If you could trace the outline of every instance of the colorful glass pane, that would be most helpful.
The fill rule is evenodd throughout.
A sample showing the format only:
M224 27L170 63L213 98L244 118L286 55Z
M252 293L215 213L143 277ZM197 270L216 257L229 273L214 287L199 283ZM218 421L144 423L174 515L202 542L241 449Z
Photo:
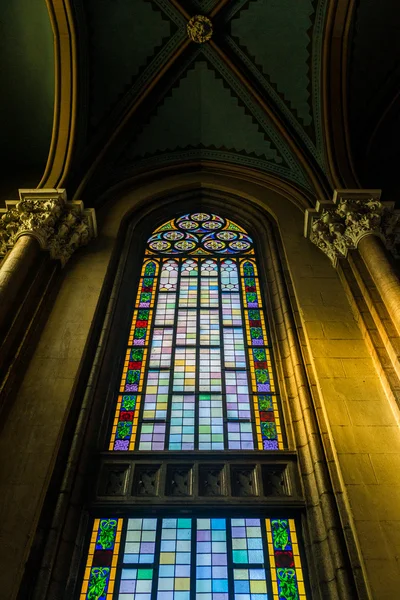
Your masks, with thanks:
M171 409L169 444L169 450L194 450L195 423L195 395L174 395L172 396Z
M256 262L253 249L232 251L232 244L244 244L250 239L244 230L230 221L209 213L198 212L174 219L155 231L149 243L152 257L146 257L140 280L138 298L134 313L110 443L110 450L190 450L246 449L271 450L283 449L283 442L271 356ZM196 244L196 250L183 250L179 244L184 241ZM213 246L206 246L204 240L213 241ZM174 258L164 255L175 252ZM220 255L232 252L230 257Z
M199 518L166 517L158 518L95 519L81 592L80 600L192 600L307 600L294 519L280 518L247 518L211 517L206 514ZM124 534L124 542L120 549L122 530ZM118 567L121 576L115 575Z
M83 581L81 589L80 600L91 600L95 598L98 600L112 600L116 575L116 568L119 552L123 519L106 518L104 519L96 519L94 522L86 565Z
M302 569L295 524L293 519L266 519L266 527L268 543L273 593L273 600L280 600L284 598L288 600L305 600L306 596Z

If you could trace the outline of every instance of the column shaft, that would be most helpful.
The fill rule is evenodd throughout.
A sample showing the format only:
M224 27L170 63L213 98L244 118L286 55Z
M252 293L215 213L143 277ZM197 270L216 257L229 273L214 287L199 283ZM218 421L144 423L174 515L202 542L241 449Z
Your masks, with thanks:
M367 235L361 239L358 245L358 250L365 263L386 307L400 336L400 284L399 277L395 269L392 265L381 240L376 235Z
M22 235L17 241L9 253L4 260L0 268L0 337L2 338L8 329L17 311L18 306L21 302L25 293L24 288L28 280L31 269L35 268L35 264L40 252L40 247L38 241L30 235Z

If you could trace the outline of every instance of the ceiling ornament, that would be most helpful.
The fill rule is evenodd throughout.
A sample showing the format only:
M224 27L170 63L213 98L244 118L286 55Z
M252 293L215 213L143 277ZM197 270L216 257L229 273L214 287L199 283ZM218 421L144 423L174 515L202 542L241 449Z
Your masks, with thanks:
M324 201L317 203L317 210L307 210L305 221L305 237L309 237L311 241L327 255L335 267L339 258L345 258L349 250L356 249L361 239L367 235L375 235L381 238L386 247L396 257L400 257L400 211L394 211L394 202L380 202L380 190L335 190L333 201Z
M202 15L197 15L192 17L189 21L187 25L187 31L189 39L196 43L204 43L211 39L213 32L213 28L211 20L207 17Z
M94 209L85 209L82 201L67 202L65 189L20 189L20 201L6 201L6 209L0 209L0 256L4 256L22 235L30 235L38 241L42 249L50 252L51 258L61 261L63 267L77 248L85 245L97 235L97 229Z

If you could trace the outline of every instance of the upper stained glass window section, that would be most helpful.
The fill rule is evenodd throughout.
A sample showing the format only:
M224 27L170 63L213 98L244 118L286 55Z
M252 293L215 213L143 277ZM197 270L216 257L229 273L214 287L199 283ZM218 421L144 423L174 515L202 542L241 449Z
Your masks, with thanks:
M169 221L158 228L148 240L148 254L176 255L189 254L194 255L223 254L253 254L253 242L244 229L231 221L214 214L198 212L199 213L188 214Z
M199 212L172 219L157 229L148 240L139 283L117 401L109 448L116 451L259 450L280 450L284 448L278 404L278 394L273 373L272 349L270 345L253 241L246 231L231 221L213 214Z

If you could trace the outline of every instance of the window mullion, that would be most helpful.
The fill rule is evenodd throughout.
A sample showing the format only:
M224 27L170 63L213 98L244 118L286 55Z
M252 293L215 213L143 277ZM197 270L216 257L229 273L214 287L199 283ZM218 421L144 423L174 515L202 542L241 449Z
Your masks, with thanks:
M166 427L164 449L168 449L170 444L171 415L175 367L175 359L177 344L176 345L179 307L179 293L181 278L181 269L184 258L177 258L176 260L178 264L178 273L175 296L175 306L172 343L171 360L170 375L169 382L168 399L166 421ZM184 404L183 402L182 414L184 414ZM184 396L184 392L182 392L182 396Z
M196 311L196 350L195 354L196 360L195 383L195 418L194 441L194 448L199 450L199 443L200 411L199 407L200 397L199 379L200 365L200 345L201 341L200 334L200 323L201 281L200 277L201 267L201 262L199 258L194 258L197 265L197 276L196 274L197 282Z
M157 521L156 538L154 559L153 568L153 576L151 596L151 600L157 600L157 596L159 576L160 560L161 539L162 523L162 519L158 517Z
M226 529L227 551L227 560L228 582L228 598L234 598L234 587L233 560L232 541L232 537L231 518L226 518Z
M217 258L218 270L218 287L219 309L219 319L220 345L221 367L221 389L223 412L224 449L229 449L228 436L228 423L227 406L226 383L225 355L224 336L223 310L222 301L221 261L221 259Z

